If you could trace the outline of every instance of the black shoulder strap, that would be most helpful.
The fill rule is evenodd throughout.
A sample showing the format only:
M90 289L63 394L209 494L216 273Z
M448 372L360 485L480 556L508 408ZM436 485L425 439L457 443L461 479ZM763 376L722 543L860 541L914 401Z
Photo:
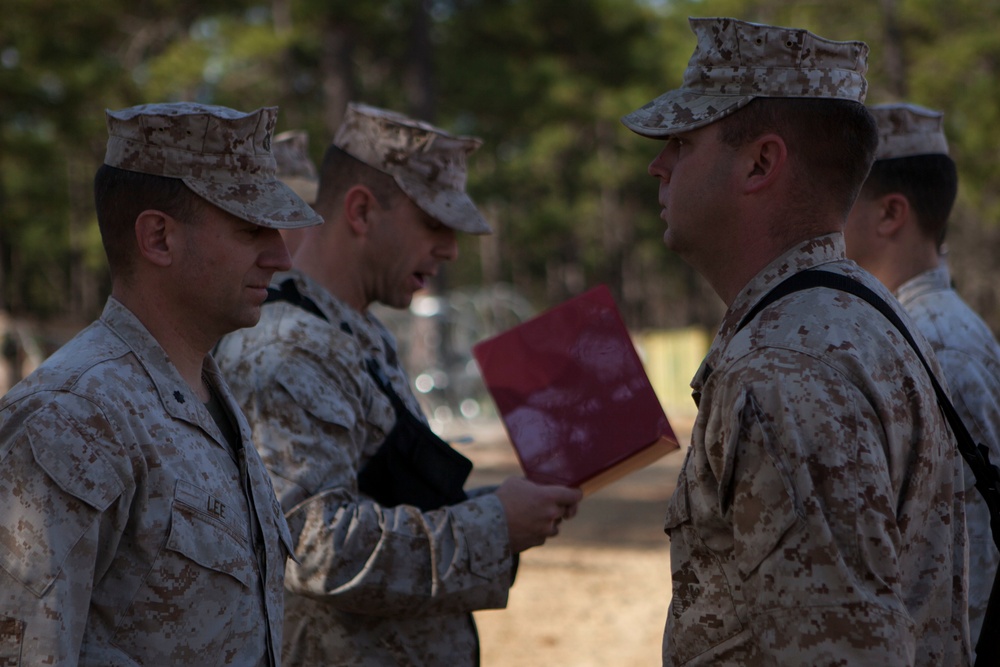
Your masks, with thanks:
M815 270L808 270L794 274L774 287L743 317L736 330L740 331L765 308L776 301L794 292L815 287L826 287L854 293L878 308L878 303L883 301L863 285L843 275L830 272ZM864 295L854 292L854 287L864 291ZM868 297L874 297L874 302Z
M325 321L329 321L312 299L301 294L292 278L288 278L276 287L267 287L268 293L264 303L269 303L283 301L290 303L307 311Z
M426 512L466 500L464 485L472 469L472 462L442 440L421 420L410 411L375 358L367 358L365 362L366 369L380 390L389 398L396 416L396 422L391 432L358 473L358 486L360 490L387 507L403 504L413 505ZM277 288L269 287L266 302L285 301L303 309L325 321L329 321L313 300L301 294L292 279L286 279ZM353 335L349 324L341 322L340 329Z
M736 330L741 330L767 306L794 292L815 287L825 287L850 293L866 301L882 313L902 334L924 366L929 376L940 406L957 440L959 452L968 464L976 479L976 487L985 500L991 514L991 525L994 541L1000 549L1000 470L989 461L989 449L982 444L977 444L937 379L906 326L885 300L861 283L844 275L820 270L808 270L793 275L773 288L744 316ZM1000 570L995 578L980 636L976 647L977 657L976 666L1000 664Z
M409 408L405 404L402 399L394 389L389 378L378 362L374 357L369 357L365 359L366 369L378 388L388 397L398 415L402 411L409 412Z

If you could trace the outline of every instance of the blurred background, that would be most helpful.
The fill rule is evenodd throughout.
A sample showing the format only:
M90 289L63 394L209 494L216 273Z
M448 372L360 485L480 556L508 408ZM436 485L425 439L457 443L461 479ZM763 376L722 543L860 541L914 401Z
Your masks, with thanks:
M190 100L247 109L279 105L278 130L306 130L317 163L351 100L393 108L486 141L470 162L470 191L497 231L493 236L462 238L461 255L407 313L382 313L400 336L415 384L436 427L490 412L468 352L471 344L601 282L610 286L669 414L692 410L686 387L723 313L722 303L698 276L662 246L655 181L645 171L659 144L627 132L618 118L678 83L695 44L686 17L718 15L807 28L831 39L861 39L871 44L869 103L904 100L944 110L946 129L962 180L949 243L957 289L997 332L1000 324L995 265L1000 239L1000 173L995 167L1000 135L1000 40L996 35L1000 3L966 0L321 0L0 0L0 390L10 385L100 312L110 286L92 203L91 182L105 150L104 109L158 101Z
M472 345L601 282L610 286L682 446L687 444L694 407L688 387L725 308L705 282L663 247L656 183L645 171L660 145L626 131L618 118L678 84L694 46L687 16L724 16L809 29L829 39L862 39L871 46L868 102L908 101L942 110L961 184L948 244L956 288L996 331L1000 331L996 257L1000 248L1000 37L1000 1L968 0L0 0L0 393L98 315L111 287L92 204L92 177L103 158L106 135L104 109L154 102L189 100L238 108L280 107L277 131L306 130L312 158L318 163L350 100L392 108L486 141L470 162L470 191L496 230L494 236L461 238L461 255L406 312L378 310L400 339L402 357L432 425L476 461L476 483L495 483L518 468L469 353ZM588 498L556 541L524 554L508 611L477 612L485 664L500 667L547 665L619 667L659 664L662 629L670 594L669 561L661 522L683 455L677 452Z

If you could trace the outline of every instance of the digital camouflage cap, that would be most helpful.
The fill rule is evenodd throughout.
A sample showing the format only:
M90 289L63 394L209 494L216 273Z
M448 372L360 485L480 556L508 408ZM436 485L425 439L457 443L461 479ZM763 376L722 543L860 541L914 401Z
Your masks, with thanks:
M492 231L489 225L465 191L467 176L466 159L483 143L478 137L456 136L422 121L413 119L399 113L356 103L349 103L344 120L331 143L337 147L373 168L390 175L405 194L425 213L452 229L473 234L486 234Z
M269 107L246 113L223 107L183 102L141 105L117 111L106 110L109 137L104 163L110 166L136 172L179 179L195 193L216 206L248 222L271 228L297 228L321 223L322 219L296 194L276 177L276 162L271 149L271 139L277 116L277 107Z
M751 23L729 18L691 18L689 23L697 39L697 44L684 75L681 87L664 94L622 118L622 123L638 134L653 138L660 138L708 125L733 113L758 97L781 98L822 98L850 100L863 103L867 89L866 79L868 46L860 41L837 42L820 37L806 30Z
M308 154L308 133L300 130L285 131L275 136L272 145L273 151L277 165L277 174L278 178L309 204L315 203L318 187L318 173L315 165Z
M879 141L875 160L881 160L935 154L948 155L948 144L943 128L943 113L911 104L898 103L871 106L869 110L877 121Z

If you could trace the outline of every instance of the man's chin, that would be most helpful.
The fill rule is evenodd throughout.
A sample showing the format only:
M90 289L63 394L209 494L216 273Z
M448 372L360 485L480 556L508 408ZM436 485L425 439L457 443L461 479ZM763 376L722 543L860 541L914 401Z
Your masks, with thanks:
M260 320L262 309L260 305L248 307L236 318L231 322L232 330L254 327Z
M383 301L382 304L392 309L403 310L409 309L413 300L413 295L412 293L392 299L387 301Z

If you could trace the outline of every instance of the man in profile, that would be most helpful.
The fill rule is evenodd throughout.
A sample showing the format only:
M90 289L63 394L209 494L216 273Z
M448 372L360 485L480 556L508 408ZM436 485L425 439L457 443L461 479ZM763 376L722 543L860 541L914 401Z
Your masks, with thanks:
M217 106L178 103L145 105L106 113L109 136L104 163L94 178L96 211L112 278L112 293L100 318L55 353L0 401L0 664L106 665L279 665L282 634L284 565L291 548L288 529L265 469L249 439L250 429L209 352L224 333L256 324L271 276L291 265L278 229L318 224L321 218L276 178L270 142L278 109L262 108L248 114Z
M466 159L481 143L386 109L352 103L322 162L316 206L326 223L307 232L293 259L294 270L275 277L274 302L265 304L260 324L225 337L216 356L246 414L292 531L297 559L288 563L285 659L289 665L472 667L479 664L478 639L471 611L506 607L516 555L558 533L560 521L575 514L580 490L535 484L520 476L510 477L492 492L464 495L464 473L447 480L440 500L406 493L441 471L410 467L406 462L452 450L429 429L398 358L395 339L369 308L375 302L401 310L457 253L458 233L488 234L490 227L466 192Z
M969 660L964 519L957 445L940 411L929 376L904 338L874 306L853 293L820 285L786 294L771 291L791 277L812 276L819 270L895 303L879 281L845 258L844 224L874 158L878 137L874 119L864 106L868 47L860 41L832 42L802 29L764 25L724 18L691 19L698 42L679 90L671 90L622 119L631 130L664 143L647 169L658 181L665 244L704 276L729 308L692 386L699 408L686 459L666 515L673 589L663 643L664 665L922 665L965 665ZM914 331L925 357L932 357L928 344Z

